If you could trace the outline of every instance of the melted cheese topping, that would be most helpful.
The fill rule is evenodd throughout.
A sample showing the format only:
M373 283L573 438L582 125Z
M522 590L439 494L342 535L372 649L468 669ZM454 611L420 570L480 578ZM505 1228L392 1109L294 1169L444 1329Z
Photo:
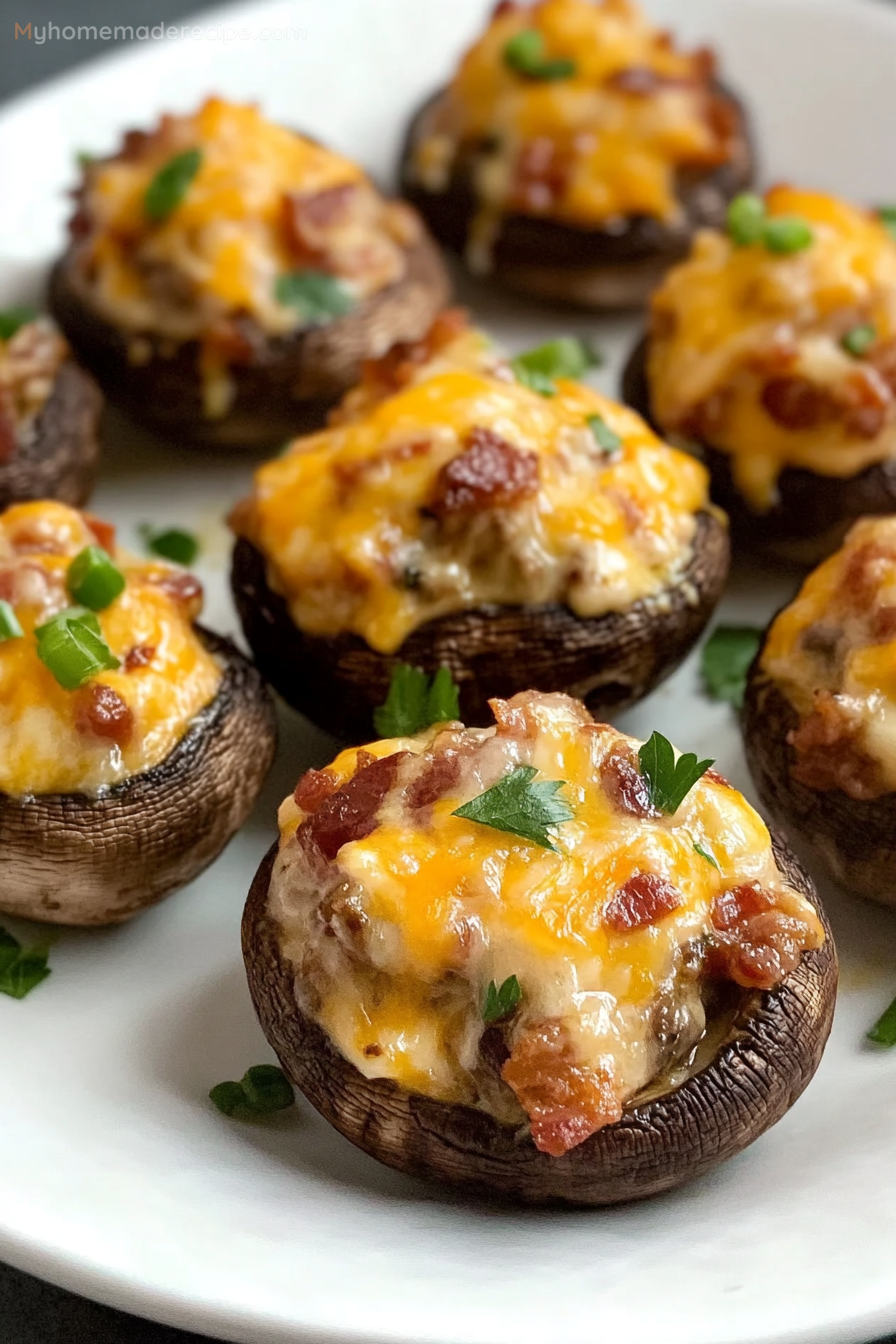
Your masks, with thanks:
M356 164L291 130L269 123L255 105L236 105L211 97L193 116L164 117L155 132L128 136L120 155L88 167L79 210L75 248L92 304L121 329L184 341L217 332L223 345L228 332L221 324L234 316L249 316L269 336L284 335L303 324L299 311L278 301L275 289L278 276L301 269L322 270L340 277L351 295L358 300L396 281L406 269L403 248L416 233L416 220L405 205L385 202ZM160 222L148 218L143 199L156 174L177 155L196 147L202 152L199 169L176 208Z
M25 636L0 642L0 791L13 795L80 792L93 793L149 769L166 759L197 715L216 696L222 677L221 668L199 639L177 595L159 583L185 577L163 564L139 561L118 549L114 553L115 562L127 579L127 587L111 605L97 615L105 642L122 664L119 670L100 673L78 692L64 690L38 657L33 629L72 604L64 582L71 560L86 546L99 544L86 516L58 503L37 502L13 506L0 516L0 596L11 603ZM124 746L84 729L86 695L99 685L111 688L133 715L133 731ZM151 651L150 660L128 672L125 660L134 648ZM191 615L198 614L198 603L193 601Z
M777 616L769 632L761 660L762 669L775 681L804 720L814 712L819 695L832 696L851 738L879 767L881 779L874 793L896 790L896 518L868 518L853 526L842 548L808 576L796 599Z
M479 333L466 331L430 362L416 368L409 384L388 396L363 388L350 396L330 429L303 439L256 473L254 495L236 511L231 523L267 557L269 582L286 597L295 623L309 633L328 636L350 629L382 653L395 651L410 632L428 619L487 602L510 604L565 602L581 618L622 610L642 599L658 598L681 577L691 558L697 513L709 506L704 467L659 441L638 416L581 384L560 380L556 396L544 397L520 384ZM535 454L538 474L535 491L506 505L436 518L430 509L443 470L460 457L475 430L493 431L516 453ZM599 415L623 443L618 454L609 458L599 447L587 419Z
M583 707L565 696L528 693L511 702L527 719L520 733L442 726L410 739L377 742L363 750L378 758L410 751L369 835L341 846L326 878L296 832L305 815L291 797L280 807L280 847L268 908L282 928L284 953L301 969L296 990L348 1060L368 1077L385 1077L439 1100L479 1105L503 1119L521 1118L512 1096L490 1083L479 1058L487 986L517 975L523 996L507 1043L512 1047L539 1021L561 1022L580 1063L610 1078L621 1103L650 1083L669 1062L668 1047L657 1038L657 1015L664 1009L677 1037L673 1052L687 1056L704 1029L699 966L712 930L711 907L719 893L752 882L775 894L779 907L804 924L811 947L824 940L815 911L784 882L776 866L766 826L742 796L717 778L703 777L673 817L633 816L619 810L601 783L601 769L613 752L635 753L639 745L609 726L593 723ZM519 764L535 766L543 779L564 781L560 794L575 816L552 832L557 853L452 814ZM636 874L653 874L673 884L682 895L679 908L624 934L604 918L613 896ZM464 758L461 771L438 801L421 812L408 807L406 787L420 772L420 757L447 744ZM358 751L348 750L327 771L343 784L358 769ZM696 852L699 843L719 867Z
M544 0L536 5L499 7L484 34L466 54L449 88L422 127L413 162L418 178L430 191L446 190L457 154L475 153L475 181L480 199L487 208L478 232L487 227L489 211L544 215L582 226L598 226L620 217L643 214L671 221L681 211L676 198L677 172L684 166L715 166L729 155L725 133L715 127L710 115L712 62L707 53L683 54L628 0ZM569 78L547 81L522 77L507 66L504 55L508 42L526 29L542 35L546 59L572 59L576 70ZM641 87L625 89L626 79Z
M778 186L765 196L770 217L798 216L808 221L815 235L811 246L790 256L776 256L760 244L740 248L725 234L706 231L697 236L690 259L670 271L652 301L653 325L649 355L649 374L653 412L663 429L704 439L730 455L735 482L752 506L760 511L774 504L776 479L785 467L801 467L826 476L847 477L896 454L896 405L887 378L896 339L896 244L876 216L832 197ZM771 414L762 396L771 379L798 379L831 400L831 408L807 428L792 427ZM877 341L868 359L855 359L840 342L853 327L873 325ZM860 413L869 407L883 413L868 425Z

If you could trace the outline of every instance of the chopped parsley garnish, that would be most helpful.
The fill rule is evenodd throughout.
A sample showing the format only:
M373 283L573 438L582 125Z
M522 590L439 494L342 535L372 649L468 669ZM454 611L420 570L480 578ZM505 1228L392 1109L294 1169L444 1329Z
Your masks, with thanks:
M640 770L646 784L651 805L667 815L674 815L692 788L713 764L713 760L698 761L694 753L683 754L676 759L675 750L669 741L661 734L655 731L639 751Z
M693 848L696 853L715 868L720 871L720 866L711 853L705 849L702 845L697 842L693 842Z
M599 448L608 456L616 456L623 450L623 441L620 437L606 422L600 415L593 415L588 417L587 423Z
M543 396L555 396L557 392L554 379L580 379L589 369L600 366L603 356L587 342L575 337L561 337L515 357L511 362L511 366L518 381Z
M355 306L355 299L342 281L326 272L311 270L301 270L282 274L275 281L275 297L279 303L296 310L306 325L322 325L349 313Z
M896 205L885 205L878 208L877 213L880 220L883 225L896 241Z
M11 604L5 600L0 600L0 641L23 637L23 631Z
M21 305L8 308L0 311L0 340L10 340L21 327L34 320L37 316L36 310L28 306Z
M726 702L738 709L742 709L748 672L762 641L762 632L754 627L718 626L704 646L701 659L701 674L706 694L712 699Z
M896 1000L894 1000L867 1034L867 1038L874 1043L890 1048L896 1046Z
M94 613L83 607L71 607L35 629L38 656L64 690L76 690L100 671L117 669L121 663L111 652L102 635L99 622Z
M76 161L79 167L86 170L92 163L96 161L96 155L87 151L79 150L76 154Z
M295 1100L292 1086L280 1068L273 1065L263 1064L249 1068L241 1081L225 1081L213 1087L208 1095L219 1111L230 1117L235 1115L258 1116L274 1113L292 1106Z
M855 358L863 358L874 345L877 339L876 328L870 324L860 324L847 331L841 339L842 348L849 354Z
M382 738L411 736L436 723L459 720L459 692L449 669L443 666L431 677L420 669L404 663L397 663L392 671L390 685L385 703L374 711L374 726Z
M167 218L183 201L192 182L199 170L202 160L202 152L197 148L191 148L177 155L167 162L156 174L147 188L144 197L144 212L152 222L159 222Z
M496 1024L511 1015L522 999L522 992L516 975L511 975L498 987L493 980L489 983L482 1011L482 1020L487 1025Z
M747 247L761 243L768 251L776 255L788 255L807 249L814 241L814 232L807 221L797 216L768 216L765 203L761 197L752 193L743 193L734 198L728 209L727 222L729 237L738 247Z
M125 577L105 550L98 546L87 546L75 556L68 569L66 582L69 593L75 602L94 611L104 610L123 592L126 585Z
M19 1000L24 999L31 991L51 974L48 964L49 949L44 945L24 947L15 937L0 927L0 993Z
M564 786L565 781L551 781L533 782L538 772L533 766L519 766L493 786L456 810L452 814L470 821L518 836L545 849L558 852L547 830L574 818L574 812L563 799L556 797L558 790Z
M538 30L527 29L519 32L509 39L504 48L503 57L506 66L523 77L535 80L551 81L571 78L576 72L575 62L568 58L559 58L549 59L545 57L544 38Z
M139 530L147 550L152 554L185 567L190 566L196 559L200 550L199 542L193 534L177 528L157 530L144 523Z

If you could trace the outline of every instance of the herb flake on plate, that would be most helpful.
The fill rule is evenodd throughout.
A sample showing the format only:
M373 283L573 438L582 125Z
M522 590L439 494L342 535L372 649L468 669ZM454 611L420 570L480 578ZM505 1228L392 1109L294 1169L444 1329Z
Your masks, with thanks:
M209 1093L209 1098L221 1113L229 1117L238 1116L260 1116L274 1113L292 1106L295 1100L292 1086L281 1069L275 1065L264 1064L250 1067L240 1081L225 1081L214 1086Z
M48 965L49 948L39 943L26 948L5 929L0 928L0 993L21 1001L52 973Z
M743 705L748 671L762 643L762 631L754 627L738 626L720 626L715 629L703 648L701 659L701 674L705 692L711 699L726 702L740 710Z
M374 711L374 724L377 732L382 738L412 736L433 724L459 720L459 691L448 668L443 666L431 677L420 669L405 663L397 663L392 671L390 685L386 701Z

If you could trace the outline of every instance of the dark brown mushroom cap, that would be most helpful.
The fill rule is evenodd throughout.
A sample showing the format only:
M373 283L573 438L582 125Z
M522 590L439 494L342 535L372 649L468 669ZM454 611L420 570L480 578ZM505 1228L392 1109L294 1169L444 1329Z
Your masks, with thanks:
M78 507L86 502L94 486L99 462L98 424L102 400L95 382L68 357L60 366L48 399L33 420L19 433L15 450L8 459L0 463L0 512L15 502L38 499L55 499Z
M802 845L830 878L851 894L896 907L896 793L891 792L873 800L859 801L838 789L817 791L793 779L790 773L797 756L787 740L789 732L799 726L800 716L776 683L759 668L760 653L753 665L748 681L743 714L743 734L747 760L759 795L766 809L786 834Z
M494 697L506 698L533 686L542 691L564 691L581 700L597 718L641 700L682 662L702 633L725 587L729 563L728 529L714 514L700 513L690 562L681 580L655 599L638 602L623 612L583 620L561 604L521 606L484 605L430 620L411 633L394 655L379 654L353 632L327 638L305 634L294 624L285 600L269 586L263 555L246 539L238 539L233 555L232 586L244 633L262 673L289 704L338 737L348 740L371 740L374 710L386 700L393 666L401 660L431 673L448 666L460 689L460 715L472 727L493 722L487 701Z
M794 1103L815 1073L831 1028L839 969L832 934L809 877L789 852L774 839L775 856L787 880L815 904L826 932L823 948L805 955L799 967L773 992L742 991L729 1033L710 1063L672 1091L627 1108L621 1121L598 1132L559 1159L537 1151L526 1126L509 1128L474 1108L437 1102L408 1091L389 1080L365 1078L297 1004L296 979L301 971L282 954L280 928L266 906L277 845L267 854L253 882L243 920L243 950L253 1002L262 1027L287 1074L321 1114L348 1139L377 1160L410 1175L448 1182L530 1203L613 1204L661 1193L699 1176L746 1147L779 1120Z
M14 797L0 793L0 913L57 924L100 925L123 922L192 880L214 860L251 811L273 759L276 743L276 720L272 701L256 669L230 642L198 627L204 644L221 662L224 676L215 699L195 717L182 739L162 763L113 787L100 796L61 794Z
M581 228L546 218L515 214L505 215L493 247L493 262L488 277L522 294L599 310L643 306L667 269L686 255L696 229L723 224L730 199L751 185L755 171L755 158L746 111L734 95L719 86L716 91L725 99L738 128L734 152L727 162L710 172L682 172L678 186L681 217L672 223L641 215L629 217L613 228ZM400 169L402 194L417 207L440 242L455 252L464 253L470 227L479 207L472 176L473 154L459 154L445 191L430 192L417 181L412 167L413 149L431 113L444 94L443 89L426 101L411 123L402 153Z
M735 544L764 550L783 559L811 566L836 551L853 522L864 516L896 513L896 459L876 464L849 478L825 476L802 468L784 468L777 481L777 502L767 511L757 512L746 502L733 480L730 455L709 445L700 444L701 455L710 472L712 499L728 512ZM653 419L647 369L648 340L644 337L633 350L622 376L622 398L662 436L663 431Z
M402 278L359 304L349 314L321 326L304 328L285 337L269 338L258 331L251 362L230 368L236 394L230 410L220 420L205 417L202 402L198 342L190 340L169 351L164 340L147 336L152 354L146 362L133 363L128 354L131 338L97 313L77 275L74 250L70 249L52 270L49 293L49 307L80 360L90 369L107 395L132 415L160 431L211 447L266 447L279 444L300 431L319 428L327 409L359 378L363 360L381 355L397 341L420 339L450 297L450 283L438 250L426 233L406 250L407 270Z

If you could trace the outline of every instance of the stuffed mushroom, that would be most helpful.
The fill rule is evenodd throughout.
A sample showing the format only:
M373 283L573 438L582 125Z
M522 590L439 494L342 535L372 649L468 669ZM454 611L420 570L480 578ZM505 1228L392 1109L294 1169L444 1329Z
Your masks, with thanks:
M99 449L97 433L102 397L92 379L74 362L64 339L49 321L21 308L0 311L0 510L17 501L48 497L79 506L89 498L98 469Z
M508 362L456 312L439 317L426 339L367 366L362 384L348 396L327 430L301 440L256 472L254 493L234 510L233 590L245 633L261 671L290 704L344 739L368 737L398 661L432 672L447 666L460 688L460 713L467 723L487 723L489 696L508 697L530 685L576 694L599 712L639 700L681 662L698 638L722 592L729 565L725 518L708 503L706 470L692 458L665 446L636 415L573 379L544 372L570 366L576 343L560 340Z
M421 336L449 293L446 274L434 245L409 205L384 199L357 165L304 136L266 121L257 108L210 98L191 116L165 116L153 132L130 131L115 156L88 162L78 191L69 249L53 271L50 294L53 311L79 357L109 395L162 431L216 446L280 443L302 425L320 421L323 409L354 381L364 359L382 354L394 341Z
M548 0L527 4L498 3L485 31L465 55L450 84L427 102L411 125L402 160L402 187L442 242L463 254L470 269L525 294L597 309L642 305L668 266L685 254L696 227L722 222L728 202L752 180L753 158L745 114L737 100L718 83L714 55L706 48L688 54L677 49L668 33L653 27L631 0Z
M671 272L653 298L648 338L634 353L625 376L624 398L667 435L701 448L712 473L714 498L729 512L735 537L800 562L813 563L834 550L857 517L896 511L896 242L881 216L827 195L779 185L762 198L746 195L733 204L727 230L699 234L689 259Z
M773 816L795 837L837 883L854 894L896 906L896 523L893 517L863 519L852 528L843 547L808 577L796 599L773 620L751 673L745 700L744 736L749 763L760 794Z
M202 605L202 587L191 574L160 563L138 561L116 547L113 527L61 504L41 501L11 507L0 518L0 913L60 924L95 925L124 921L192 879L215 858L251 810L274 754L275 724L272 703L256 671L233 645L194 624Z
M447 722L411 737L346 750L326 769L308 771L280 810L280 840L259 869L244 915L243 942L250 987L261 1025L290 1077L328 1121L369 1154L402 1171L534 1202L606 1204L653 1195L700 1175L757 1138L791 1106L816 1069L832 1022L837 974L835 949L809 879L740 794L694 755L680 757L658 733L644 745L593 719L582 705L563 695L527 692L492 704L496 725L482 731Z

